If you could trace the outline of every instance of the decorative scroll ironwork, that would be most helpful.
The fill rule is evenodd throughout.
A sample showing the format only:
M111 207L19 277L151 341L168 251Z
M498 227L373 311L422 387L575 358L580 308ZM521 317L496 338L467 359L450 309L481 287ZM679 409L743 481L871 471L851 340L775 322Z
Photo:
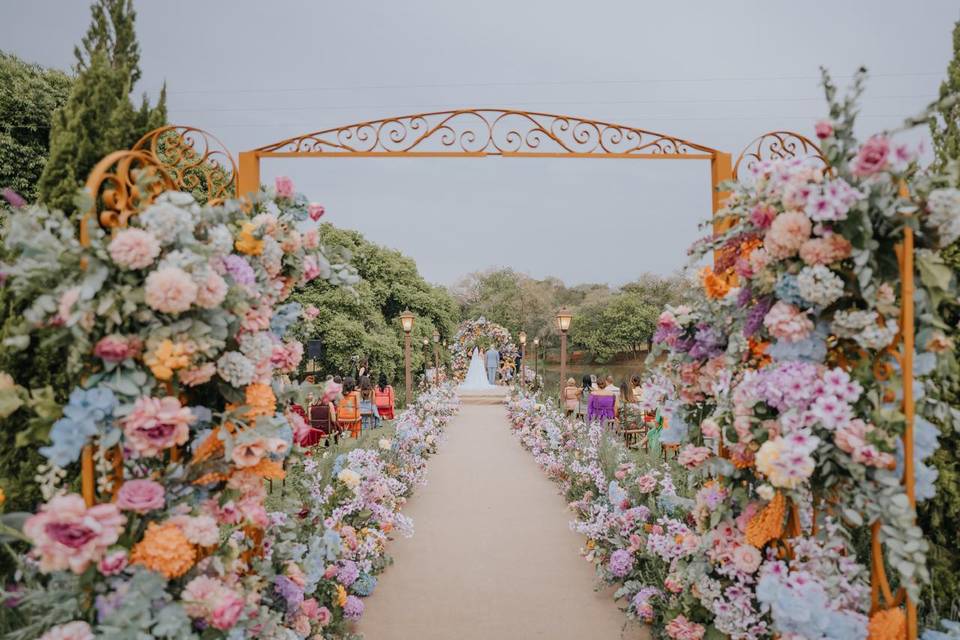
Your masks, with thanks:
M167 171L151 155L141 151L116 151L102 159L91 172L85 186L87 192L93 200L93 205L82 217L80 227L80 242L85 246L89 241L89 221L93 219L104 229L125 228L129 219L164 191L177 189L176 183Z
M733 169L733 179L742 181L759 162L766 160L797 158L808 158L815 162L821 162L824 166L828 164L818 145L808 138L798 133L787 131L771 131L760 136L747 145L738 157Z
M489 155L529 154L537 155L638 156L650 155L705 157L718 152L714 149L672 136L627 126L563 115L499 109L464 109L460 110L417 114L370 121L306 134L255 149L259 156L294 154L355 154L400 155L404 154Z
M234 159L220 140L203 130L191 126L170 125L148 132L133 146L133 150L149 153L173 178L179 190L189 192L200 202L216 205L235 195L238 172Z

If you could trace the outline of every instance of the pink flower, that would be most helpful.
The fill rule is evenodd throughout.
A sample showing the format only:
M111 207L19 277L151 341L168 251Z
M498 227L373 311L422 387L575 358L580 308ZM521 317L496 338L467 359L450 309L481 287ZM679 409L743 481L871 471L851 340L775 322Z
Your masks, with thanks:
M683 590L683 583L674 576L668 576L664 581L664 588L668 591L672 593L681 593Z
M770 225L776 216L776 210L768 204L762 203L755 206L750 213L750 220L753 225L764 229L770 226Z
M75 493L55 497L41 507L40 511L26 520L22 531L34 545L33 554L39 556L40 570L45 573L68 570L80 575L91 563L99 560L110 546L117 542L126 520L115 504L107 503L96 505L88 509L82 497Z
M267 451L266 442L262 439L257 439L248 442L235 444L231 457L234 463L237 467L244 468L254 466L259 463Z
M296 370L302 360L303 354L303 345L298 341L275 343L270 360L274 367L280 372L292 372Z
M688 444L679 451L677 458L678 463L688 469L694 469L698 467L704 462L711 457L712 452L709 448L703 447L698 447L691 444Z
M93 355L109 363L118 363L130 358L134 358L138 356L142 348L142 342L137 336L125 336L116 334L112 334L100 339L94 347Z
M851 172L856 176L861 177L866 177L874 174L883 169L886 165L890 150L890 145L889 141L886 137L879 135L875 135L868 140L860 149L857 155L852 162Z
M120 549L108 553L101 558L98 564L98 569L100 573L106 576L111 576L119 574L125 569L128 564L128 555L126 549Z
M216 372L216 364L211 362L207 362L198 367L194 367L189 369L183 369L178 371L178 376L180 381L187 386L192 387L201 385L209 381Z
M197 299L198 287L187 273L178 267L164 267L149 274L146 280L145 291L145 300L148 306L163 313L177 314L188 310Z
M650 493L656 489L658 483L655 477L650 474L643 474L637 478L636 483L640 492L646 494Z
M163 450L186 443L189 437L189 426L197 419L190 409L182 406L176 397L169 396L162 398L144 396L137 399L132 412L121 421L126 437L126 445L142 456L156 456Z
M701 431L704 437L715 439L720 437L720 429L718 424L712 419L708 418L701 422Z
M294 185L292 179L286 176L280 176L275 179L275 186L278 198L291 199L294 197Z
M325 208L321 204L315 203L310 203L308 206L308 214L312 220L317 221L323 216L325 212Z
M809 239L812 228L811 220L803 213L798 211L789 211L776 216L764 237L764 247L771 256L778 259L783 259L795 255L804 242Z
M750 545L741 545L733 550L732 558L734 566L743 573L750 574L756 572L760 565L762 560L762 556L759 550Z
M764 325L773 337L792 343L798 342L806 338L814 328L812 320L804 313L789 303L778 301L764 317Z
M196 297L196 304L202 308L211 309L219 307L226 297L229 288L225 280L213 269L209 269L206 273L205 277L198 287Z
M156 509L162 509L165 504L165 491L164 486L150 479L137 479L125 481L118 492L116 504L121 510L132 511L143 514Z
M330 579L337 575L339 568L335 565L328 565L324 573L324 579Z
M705 628L702 626L691 621L687 620L685 616L681 614L672 620L666 625L665 630L668 636L675 640L701 640L705 634Z
M189 616L195 618L206 618L209 606L217 597L223 586L217 579L207 576L201 575L192 579L184 588L181 594L184 609Z
M319 316L320 310L314 305L309 305L303 310L304 317L310 320L314 319Z
M69 321L72 315L73 307L80 298L81 289L78 287L71 287L63 293L58 304L58 315L60 320L65 323Z
M332 618L332 614L328 608L322 605L317 612L316 620L320 626L325 626L329 624Z
M210 617L210 622L213 627L222 630L226 630L232 628L237 622L244 609L245 604L243 599L235 592L231 589L224 588L220 593Z
M320 275L321 271L316 259L314 256L308 256L303 260L304 275L303 273L304 282L309 282L316 278Z
M119 266L126 269L143 269L151 265L160 253L160 243L154 235L142 229L136 228L129 228L118 231L108 245L108 252L115 263Z
M817 138L823 140L832 136L834 131L832 123L827 120L821 120L815 124L815 133Z
M169 519L168 522L175 524L179 527L189 541L193 544L203 547L211 547L217 544L220 540L220 534L219 527L214 518L208 515L188 516L190 515L178 515Z
M804 242L799 249L799 254L804 263L811 266L818 265L826 265L848 258L852 251L852 246L845 238L837 234L833 234L820 238L812 238Z
M300 612L307 616L310 619L317 619L320 614L320 608L319 604L315 598L307 598L300 604Z
M55 626L39 637L39 640L94 640L94 635L88 623L84 621L75 621Z
M315 249L319 246L320 242L319 232L315 229L309 229L303 233L302 240L302 244L305 249Z

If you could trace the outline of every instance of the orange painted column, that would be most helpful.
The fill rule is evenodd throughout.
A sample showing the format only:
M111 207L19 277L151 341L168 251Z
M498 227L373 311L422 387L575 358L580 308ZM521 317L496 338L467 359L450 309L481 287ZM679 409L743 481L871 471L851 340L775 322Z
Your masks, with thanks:
M238 197L243 197L258 191L261 183L260 174L260 159L259 154L255 151L239 152L238 181Z
M729 195L730 191L720 191L720 185L724 182L733 180L732 161L731 153L718 152L711 159L712 212L715 217L720 210L725 200ZM715 221L713 225L715 235L721 234L731 226L731 221ZM736 276L732 274L718 274L733 285ZM714 255L714 267L716 265L719 255L715 250Z

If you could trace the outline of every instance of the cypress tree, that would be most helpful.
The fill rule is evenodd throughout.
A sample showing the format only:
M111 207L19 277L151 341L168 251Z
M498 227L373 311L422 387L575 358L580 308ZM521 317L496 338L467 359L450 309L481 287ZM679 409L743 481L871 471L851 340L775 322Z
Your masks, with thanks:
M935 166L941 170L951 159L960 159L960 101L949 107L938 109L937 116L931 119L930 126L935 156ZM953 41L953 59L948 63L946 77L940 87L940 99L956 94L960 94L960 20L954 26L952 37Z
M166 122L165 89L156 106L151 106L145 94L138 110L130 100L130 93L141 76L139 65L139 51L134 28L136 15L131 0L98 0L91 8L92 19L90 27L75 50L77 77L67 103L55 113L50 134L50 156L38 185L39 199L49 206L72 212L77 191L94 165L104 156L113 151L130 147L146 132Z

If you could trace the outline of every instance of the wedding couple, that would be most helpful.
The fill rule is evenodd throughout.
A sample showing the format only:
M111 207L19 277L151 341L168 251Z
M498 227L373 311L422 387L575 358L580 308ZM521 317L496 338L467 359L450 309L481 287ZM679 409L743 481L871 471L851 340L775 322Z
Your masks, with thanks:
M496 387L496 377L500 362L499 352L491 345L483 356L478 348L474 349L466 377L460 388L466 390L482 390Z

